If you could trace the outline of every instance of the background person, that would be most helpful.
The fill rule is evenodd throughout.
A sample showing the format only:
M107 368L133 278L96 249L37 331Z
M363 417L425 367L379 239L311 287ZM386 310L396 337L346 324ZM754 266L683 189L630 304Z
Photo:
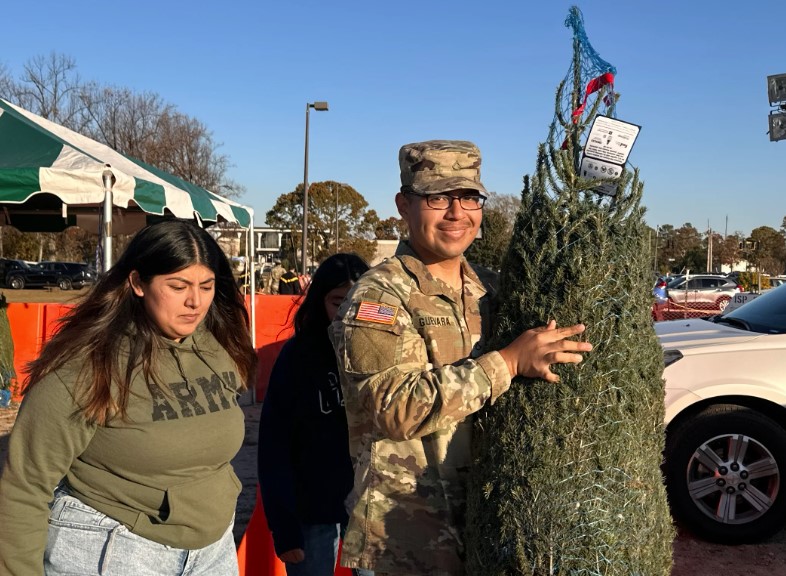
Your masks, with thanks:
M244 439L244 416L236 400L254 373L256 359L248 330L248 316L227 259L210 234L190 223L168 219L139 230L117 262L65 318L60 328L30 367L24 398L12 434L0 484L0 574L14 576L45 574L157 574L215 576L236 575L238 570L232 527L240 485L230 463Z
M279 278L279 294L284 295L297 295L302 293L300 280L293 267L291 267Z
M515 375L558 381L549 364L579 362L591 345L565 339L584 331L583 324L557 330L554 322L525 332L503 350L483 353L491 324L487 291L462 254L478 234L486 192L480 180L480 151L470 142L437 140L404 145L399 154L402 186L394 201L408 228L408 240L400 242L395 256L372 269L357 282L334 323L332 334L341 372L355 475L353 492L348 500L351 515L342 551L342 565L372 569L378 574L445 576L464 574L462 535L466 502L466 478L470 467L471 415L506 391Z
M338 544L347 520L344 501L352 486L352 466L349 458L347 425L336 360L327 330L341 303L355 281L368 269L368 265L357 255L340 253L329 257L318 268L294 319L295 334L283 347L273 367L260 418L258 466L262 498L266 517L273 536L276 553L286 566L288 576L332 576L335 568Z
M270 278L270 294L279 294L279 282L282 275L286 272L286 268L284 268L279 260L275 260L273 268L271 269Z

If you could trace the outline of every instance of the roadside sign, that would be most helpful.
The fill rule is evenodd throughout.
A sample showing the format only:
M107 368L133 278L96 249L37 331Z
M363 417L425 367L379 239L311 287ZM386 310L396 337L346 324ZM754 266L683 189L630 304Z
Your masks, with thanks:
M724 314L729 312L758 297L761 294L757 293L746 292L744 293L736 293L731 301L723 312Z

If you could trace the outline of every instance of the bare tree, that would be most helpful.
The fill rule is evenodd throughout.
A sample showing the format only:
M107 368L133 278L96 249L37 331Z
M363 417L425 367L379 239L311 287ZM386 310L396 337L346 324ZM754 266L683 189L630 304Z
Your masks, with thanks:
M174 105L165 102L161 96L153 92L136 93L125 87L102 86L96 82L81 82L74 58L53 52L48 55L32 57L24 66L19 78L14 78L6 66L0 63L0 96L32 112L107 145L119 152L226 197L238 197L246 190L226 175L231 165L229 157L218 152L219 145L204 123L178 111ZM29 244L17 237L19 233L9 228L6 238L9 249L20 257L35 259L51 243L46 236L30 233ZM88 238L64 238L54 244L54 253L47 248L47 257L85 260L93 249Z
M173 106L165 104L159 95L147 92L135 95L129 88L115 87L103 87L95 83L90 83L83 86L80 96L84 107L83 111L85 118L85 134L92 138L105 144L122 153L138 158L143 159L145 148L157 139L158 119L162 113L168 112Z
M46 56L39 55L30 59L24 66L21 78L11 86L10 97L24 108L47 119L77 131L81 131L81 103L78 96L81 89L81 81L76 69L76 62L68 56L52 52Z
M11 97L12 91L14 84L12 77L7 67L4 63L0 62L0 97L7 99Z
M95 82L82 82L77 72L76 62L70 57L52 52L47 56L35 56L24 65L24 72L17 81L12 79L5 68L0 68L0 93L24 108L103 143L120 152L226 197L238 197L246 189L226 176L231 164L229 157L218 152L219 144L215 142L211 131L199 120L177 111L175 106L165 102L161 96L153 92L135 93L128 88L102 86Z
M116 150L192 183L227 197L238 197L245 191L244 187L226 177L231 164L228 157L217 152L220 145L213 140L212 134L201 121L179 112L173 105L165 103L160 95L150 92L135 94L126 88L102 87L96 84L88 84L80 91L87 135L110 146Z

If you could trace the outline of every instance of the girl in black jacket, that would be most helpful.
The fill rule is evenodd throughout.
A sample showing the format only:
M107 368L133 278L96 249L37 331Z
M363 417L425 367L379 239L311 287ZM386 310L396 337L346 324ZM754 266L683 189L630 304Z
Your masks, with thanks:
M327 332L329 325L354 282L369 268L359 256L341 253L329 257L317 269L294 319L295 334L283 347L273 367L261 414L258 453L258 471L264 510L273 538L277 556L285 562L288 576L333 576L339 542L348 518L343 502L352 487L353 473L348 451L347 423L336 360Z

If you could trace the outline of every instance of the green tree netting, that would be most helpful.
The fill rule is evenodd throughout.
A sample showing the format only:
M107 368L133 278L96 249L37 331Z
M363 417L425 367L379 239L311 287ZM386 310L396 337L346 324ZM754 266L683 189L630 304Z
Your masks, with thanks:
M467 529L467 572L472 575L615 575L668 576L671 568L671 546L674 535L660 468L664 436L663 356L652 326L650 311L650 252L641 202L643 185L636 170L627 170L615 181L616 196L600 196L594 191L600 182L577 176L580 135L597 111L597 101L580 123L562 117L560 130L550 130L548 143L539 147L535 175L525 178L521 206L501 274L501 301L493 350L505 346L523 331L555 319L560 327L582 322L588 327L584 337L595 345L582 364L551 367L562 378L559 384L524 378L515 379L510 390L478 415L473 446L475 462L469 481ZM576 104L584 84L577 73L571 90ZM557 93L557 110L567 84L563 81ZM579 47L574 41L574 65L579 61Z

